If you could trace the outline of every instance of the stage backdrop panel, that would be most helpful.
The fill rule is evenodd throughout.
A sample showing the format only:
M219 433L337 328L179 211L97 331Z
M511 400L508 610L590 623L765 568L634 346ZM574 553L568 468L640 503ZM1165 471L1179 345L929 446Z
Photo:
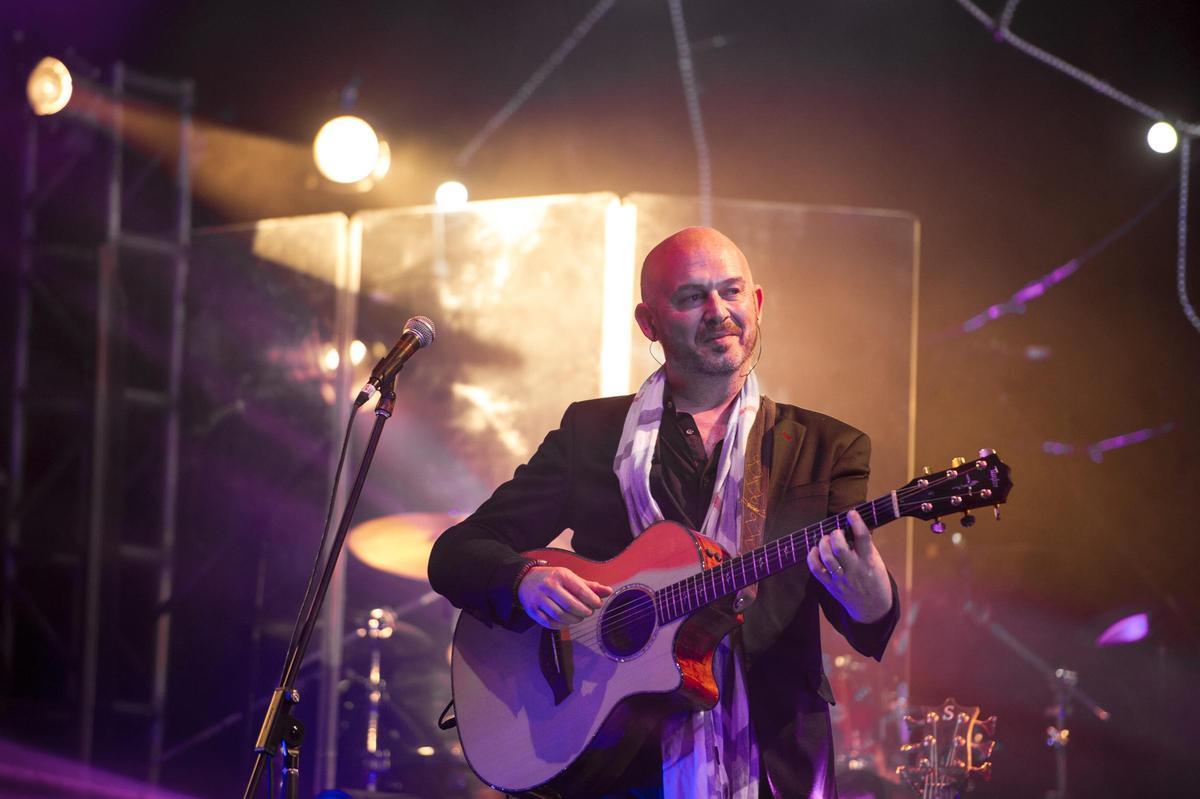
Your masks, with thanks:
M276 682L319 537L330 487L331 459L348 408L332 405L337 376L325 357L335 345L343 316L348 220L344 214L326 214L196 231L190 253L177 551L166 747L177 754L164 764L164 779L202 795L233 795L244 787L255 733L264 709L253 702L269 695ZM315 669L302 674L300 718L316 730ZM303 777L307 784L317 763L310 754ZM248 714L229 724L230 714Z
M362 517L406 511L471 511L528 458L571 401L597 396L601 389L600 357L603 337L607 219L620 203L614 194L601 193L480 202L452 214L429 208L364 212L353 217L351 234L361 241L361 279L356 336L378 353L392 346L410 315L430 316L438 329L435 345L411 359L397 381L398 407L376 461Z

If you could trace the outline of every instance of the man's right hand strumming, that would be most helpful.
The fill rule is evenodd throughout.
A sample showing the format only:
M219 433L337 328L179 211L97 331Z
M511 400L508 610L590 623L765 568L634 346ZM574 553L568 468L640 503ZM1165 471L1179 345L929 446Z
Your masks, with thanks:
M517 598L520 605L530 617L540 625L550 629L563 629L588 617L602 605L602 599L612 594L613 588L597 582L584 579L566 567L536 566L529 570L518 585Z

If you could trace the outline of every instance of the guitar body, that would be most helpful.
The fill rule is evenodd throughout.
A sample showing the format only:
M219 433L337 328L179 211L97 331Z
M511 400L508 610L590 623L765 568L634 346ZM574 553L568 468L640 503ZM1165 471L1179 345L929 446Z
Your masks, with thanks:
M565 797L596 789L621 774L644 740L666 714L684 709L712 707L719 697L711 666L716 645L740 622L729 601L717 602L680 619L659 625L650 599L654 591L673 584L720 562L726 554L712 541L670 521L651 526L615 559L599 563L562 550L537 550L527 555L571 569L581 576L614 587L601 609L560 635L534 624L520 632L489 625L465 613L456 626L451 670L458 732L468 764L484 782L503 792L540 797Z

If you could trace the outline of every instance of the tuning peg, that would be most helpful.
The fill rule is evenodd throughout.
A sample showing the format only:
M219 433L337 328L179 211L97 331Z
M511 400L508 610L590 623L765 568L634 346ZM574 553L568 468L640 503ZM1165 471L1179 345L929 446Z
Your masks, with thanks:
M960 456L952 458L951 463L951 468L956 469L961 467L966 463L966 459Z
M969 528L974 524L976 520L974 516L968 512L964 512L964 513L960 521L961 526L965 528Z
M924 466L923 468L922 466L923 473L924 475L928 475L930 474L930 470L928 466Z
M995 505L993 508L994 519L998 522L1001 518L1001 514L1000 510L999 505Z
M994 453L994 450L989 448L983 448L979 450L979 458L985 458Z
M936 534L941 534L945 532L946 528L945 523L938 518L932 523L930 527L931 531Z

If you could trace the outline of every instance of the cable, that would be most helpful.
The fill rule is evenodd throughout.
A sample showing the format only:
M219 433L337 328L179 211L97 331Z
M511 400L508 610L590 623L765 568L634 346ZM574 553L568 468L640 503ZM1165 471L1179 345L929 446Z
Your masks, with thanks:
M1000 17L999 24L999 32L1006 32L1010 26L1020 1L1021 0L1007 0Z
M954 0L984 25L994 30L996 37L1029 56L1084 84L1095 91L1155 121L1166 120L1166 114L1119 90L1099 78L1032 44L1009 30L1003 21L998 24L970 0Z
M985 26L992 29L996 38L1009 44L1021 52L1078 81L1094 91L1154 121L1166 121L1166 115L1159 110L1117 89L1103 80L1036 46L1013 33L1008 28L1019 0L1008 0L998 24L970 0L954 0ZM1200 124L1177 121L1172 124L1180 135L1180 171L1177 240L1177 291L1184 314L1195 329L1200 333L1200 318L1188 299L1186 287L1187 221L1191 137L1200 136ZM964 330L975 330L987 321L980 316L964 323ZM994 319L1001 313L991 314L995 311L1015 307L1017 311L1024 308L1011 302L1003 306L992 306L987 313Z
M1028 302L1045 294L1050 288L1074 274L1080 266L1101 253L1135 228L1169 195L1174 187L1172 183L1161 191L1135 214L1089 247L1082 253L1044 275L1027 283L1006 301L992 305L962 324L961 331L965 333L975 332L989 322L1011 313L1023 313Z
M338 489L353 425L357 417L358 406L352 406L346 427L336 468L322 535L316 556L313 563L298 618L302 621L310 612L310 606L313 601L329 536L330 529L338 494ZM297 638L303 625L299 622L293 629L287 652L292 651L297 642Z
M489 138L523 105L575 48L591 29L615 4L617 0L599 0L565 39L518 89L511 99L495 114L485 124L458 154L455 161L459 168L465 167Z
M1188 299L1186 283L1187 259L1187 240L1188 230L1187 226L1191 138L1185 137L1181 139L1178 218L1177 235L1177 289L1180 303L1186 317L1196 330L1200 333L1200 318Z
M697 160L701 225L708 226L712 225L712 181L710 152L704 128L695 73L681 0L668 0L678 58L678 63Z

